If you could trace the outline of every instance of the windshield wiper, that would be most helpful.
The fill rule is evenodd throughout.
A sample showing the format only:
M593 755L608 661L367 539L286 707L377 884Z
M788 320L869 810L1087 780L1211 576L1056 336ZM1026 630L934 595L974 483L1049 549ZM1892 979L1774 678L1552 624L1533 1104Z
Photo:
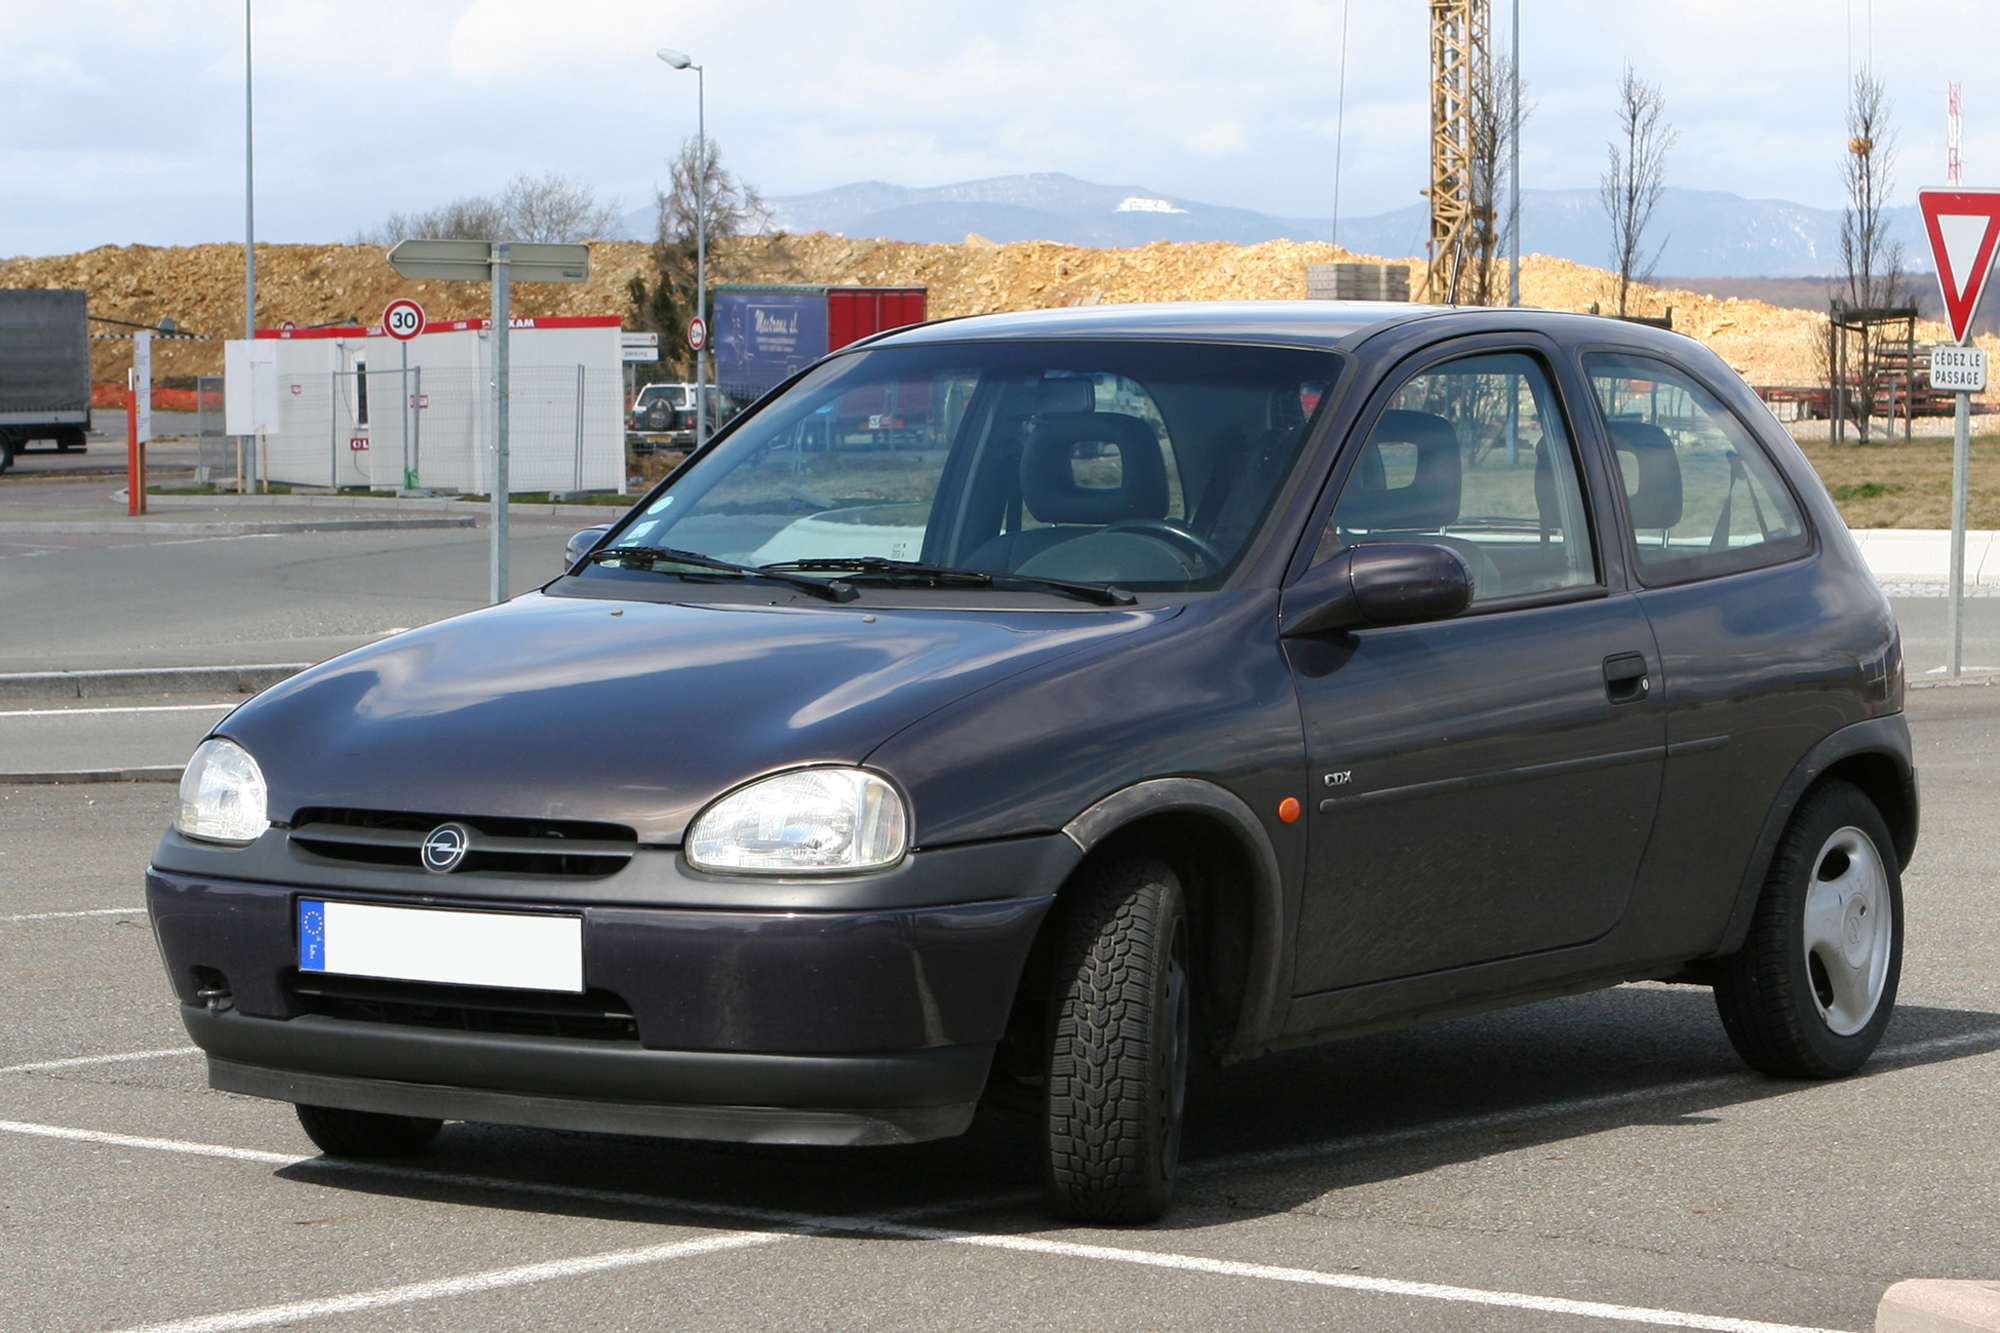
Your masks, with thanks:
M875 556L835 557L795 560L759 567L766 570L783 569L840 571L861 574L881 574L896 578L932 579L972 586L990 586L995 580L1006 580L1039 586L1105 605L1134 605L1137 599L1130 593L1111 585L1022 574L947 567Z
M744 565L678 549L648 546L625 546L599 549L584 557L589 564L624 558L683 565L692 568L724 572L750 577L764 577L808 592L829 601L841 603L855 600L860 594L853 586L843 581L811 578L766 567Z

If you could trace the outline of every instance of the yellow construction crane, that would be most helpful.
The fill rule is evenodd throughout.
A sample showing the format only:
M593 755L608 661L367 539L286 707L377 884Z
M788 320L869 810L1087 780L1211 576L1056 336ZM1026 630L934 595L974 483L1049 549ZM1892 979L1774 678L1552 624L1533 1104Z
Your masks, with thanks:
M1475 156L1481 148L1475 132L1476 101L1488 82L1490 21L1489 0L1429 0L1431 56L1431 182L1427 192L1431 217L1424 299L1434 302L1456 302L1462 276L1482 258L1490 261L1494 233L1491 200L1475 198Z

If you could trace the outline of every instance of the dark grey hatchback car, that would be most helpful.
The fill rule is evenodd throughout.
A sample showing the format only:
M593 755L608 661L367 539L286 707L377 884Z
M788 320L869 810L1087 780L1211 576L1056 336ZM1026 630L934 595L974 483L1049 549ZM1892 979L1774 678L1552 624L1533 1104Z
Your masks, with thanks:
M1824 1079L1858 1069L1890 1020L1902 949L1900 881L1919 823L1896 624L1832 503L1788 437L1724 363L1689 339L1605 319L1512 310L1265 303L1076 309L948 321L881 336L822 361L745 413L536 592L327 661L236 709L194 755L146 883L159 948L214 1087L292 1102L323 1150L368 1156L421 1150L446 1120L777 1143L886 1144L959 1134L983 1102L1038 1117L1053 1204L1067 1217L1133 1221L1157 1216L1171 1197L1189 1064L1649 978L1712 985L1727 1033L1748 1063L1775 1076Z

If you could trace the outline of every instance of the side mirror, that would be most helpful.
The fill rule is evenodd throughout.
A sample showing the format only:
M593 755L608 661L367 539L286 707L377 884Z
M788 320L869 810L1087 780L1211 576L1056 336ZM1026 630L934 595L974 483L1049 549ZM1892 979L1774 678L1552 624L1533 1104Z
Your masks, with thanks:
M602 524L585 529L575 534L566 544L563 568L564 573L570 572L584 556L594 549L607 533L612 525Z
M1283 593L1281 636L1296 637L1371 626L1393 625L1445 619L1463 612L1472 600L1473 582L1469 565L1458 551L1446 546L1414 543L1383 543L1347 547Z

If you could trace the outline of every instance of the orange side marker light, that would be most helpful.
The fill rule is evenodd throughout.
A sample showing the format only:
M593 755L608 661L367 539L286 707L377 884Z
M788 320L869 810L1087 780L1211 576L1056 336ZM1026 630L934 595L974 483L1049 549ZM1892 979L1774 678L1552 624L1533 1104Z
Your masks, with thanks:
M1302 811L1301 803L1294 797L1286 797L1278 805L1278 815L1282 823L1290 824L1296 822L1300 818Z

